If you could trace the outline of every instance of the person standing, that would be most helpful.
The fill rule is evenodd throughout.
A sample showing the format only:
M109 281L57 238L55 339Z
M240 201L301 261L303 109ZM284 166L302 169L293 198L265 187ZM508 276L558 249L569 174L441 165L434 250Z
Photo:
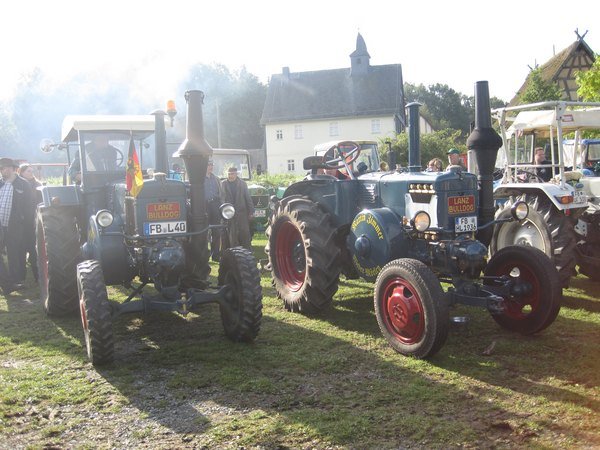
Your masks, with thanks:
M220 205L224 202L223 188L220 180L213 172L214 165L212 160L209 160L207 167L207 171L204 185L205 191L205 195L209 225L219 225L221 222ZM221 229L211 229L210 234L210 244L211 256L213 261L220 261L221 234Z
M24 163L19 166L18 174L30 184L33 192L33 197L31 221L25 225L24 235L22 244L21 259L22 270L26 272L26 263L29 262L35 280L38 281L37 250L36 251L35 217L37 205L42 202L41 192L37 188L43 185L38 181L34 174L33 168L30 164Z
M11 158L0 158L0 172L1 176L0 185L0 223L1 227L0 250L6 250L8 269L0 256L0 285L5 295L24 287L25 271L21 263L22 244L26 226L33 220L33 210L32 206L34 202L32 189L28 182L16 173L18 166Z
M228 241L229 247L242 246L252 251L251 243L250 222L254 213L254 207L246 182L238 177L238 172L236 167L230 167L228 170L228 177L222 183L225 201L232 204L235 209L235 215L232 220L228 232Z

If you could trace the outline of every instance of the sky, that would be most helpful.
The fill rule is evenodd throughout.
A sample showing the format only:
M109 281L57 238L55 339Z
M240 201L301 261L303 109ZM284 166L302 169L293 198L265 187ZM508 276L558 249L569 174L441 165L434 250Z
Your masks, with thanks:
M3 4L0 38L2 44L0 74L0 100L10 99L20 79L35 68L41 69L50 83L64 83L79 72L95 71L104 82L129 82L133 91L164 101L172 97L174 88L190 66L196 64L223 64L233 71L244 68L265 83L285 66L296 72L350 67L350 53L355 49L357 32L364 37L373 65L402 64L404 82L426 85L442 83L464 94L473 95L475 81L488 80L491 95L509 101L520 87L532 66L543 63L576 40L576 28L594 52L600 52L600 1L506 0L495 2L480 0L429 1L377 0L304 0L300 2L262 0L117 0L12 0ZM189 89L204 89L200 84Z

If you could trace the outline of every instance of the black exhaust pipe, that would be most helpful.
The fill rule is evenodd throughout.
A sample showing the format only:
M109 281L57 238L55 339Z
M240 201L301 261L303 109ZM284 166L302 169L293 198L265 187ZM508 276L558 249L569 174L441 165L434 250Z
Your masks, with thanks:
M188 179L190 184L191 222L189 231L196 232L205 229L208 225L204 186L209 157L213 155L213 150L204 137L203 114L202 108L204 96L204 92L197 90L190 90L185 93L185 98L187 103L186 138L179 148L172 157L180 157L184 162ZM187 257L187 268L191 273L193 280L192 284L197 286L197 281L204 282L210 270L208 261L209 257L206 232L192 236Z
M166 131L164 122L166 113L160 110L157 110L150 113L155 116L155 168L156 172L161 172L169 175L168 158L166 140Z
M409 135L408 148L408 168L409 172L418 172L422 171L421 163L420 144L420 136L419 109L421 104L417 102L413 102L405 106L408 110L408 131Z
M493 174L497 153L502 144L502 139L491 126L491 116L488 81L478 81L475 85L475 126L467 140L467 148L474 151L479 173L478 178L480 189L478 213L480 226L490 222L494 219ZM491 240L493 231L492 226L478 232L477 237L479 241L488 246Z

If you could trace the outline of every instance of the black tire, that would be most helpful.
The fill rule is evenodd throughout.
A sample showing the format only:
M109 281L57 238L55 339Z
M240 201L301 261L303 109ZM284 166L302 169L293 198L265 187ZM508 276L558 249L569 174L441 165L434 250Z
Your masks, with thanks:
M336 231L331 223L330 215L309 199L299 196L292 196L283 200L271 217L266 232L268 240L265 250L269 259L269 266L272 272L272 282L279 298L283 300L286 309L294 312L313 313L323 310L330 305L333 297L337 291L341 268L339 262L340 249L335 243Z
M75 315L78 310L78 297L76 267L81 258L80 253L79 233L76 222L75 211L63 208L38 209L36 224L36 247L38 255L38 266L40 293L44 309L47 315L56 316Z
M222 251L218 280L220 286L229 285L231 289L227 293L224 302L220 303L220 310L223 326L227 337L236 342L251 342L256 338L259 332L262 318L262 289L260 283L260 276L255 258L249 250L241 247L235 247Z
M549 258L538 249L519 246L501 248L490 260L484 271L485 276L510 276L515 283L514 294L505 299L505 311L500 314L491 314L495 321L501 326L506 329L528 335L541 331L554 322L560 310L562 295L562 291L556 269ZM493 284L492 280L484 280L484 284Z
M427 358L438 352L447 339L449 326L449 306L439 281L432 271L422 262L412 259L398 259L388 263L379 274L375 282L374 301L375 311L379 328L390 345L401 354L418 358Z
M600 282L600 268L598 263L594 263L590 264L584 261L583 262L583 258L579 258L579 272L587 277L591 280L595 282ZM581 255L585 257L590 257L595 259L595 261L600 261L600 244L596 243L592 244L586 243L588 242L584 242L578 245L578 249Z
M572 276L576 274L575 270L577 253L576 248L576 237L572 221L562 212L557 210L548 199L529 194L523 194L516 198L511 197L506 203L503 208L498 211L495 218L505 218L510 216L510 209L516 201L526 201L529 206L529 216L522 224L517 221L499 224L495 226L490 246L490 252L492 256L498 251L506 247L514 245L519 245L538 248L551 258L557 269L562 287L568 287Z
M95 367L112 363L114 356L114 344L112 326L112 317L111 308L108 298L102 270L99 262L95 260L87 260L77 264L77 284L79 295L80 312L88 358Z

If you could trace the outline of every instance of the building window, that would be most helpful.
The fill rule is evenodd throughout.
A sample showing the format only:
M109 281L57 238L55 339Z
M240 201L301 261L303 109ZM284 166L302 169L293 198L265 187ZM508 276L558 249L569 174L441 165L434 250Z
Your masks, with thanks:
M338 122L331 122L329 125L329 135L332 136L338 136L339 134L338 126Z
M293 159L289 159L288 161L287 159L287 168L288 172L294 172L295 170L295 163Z
M283 131L281 130L276 130L276 140L282 140L283 138Z
M371 133L373 134L377 134L381 133L380 119L372 119L371 124Z
M303 139L303 134L302 125L295 125L294 133L295 139Z

